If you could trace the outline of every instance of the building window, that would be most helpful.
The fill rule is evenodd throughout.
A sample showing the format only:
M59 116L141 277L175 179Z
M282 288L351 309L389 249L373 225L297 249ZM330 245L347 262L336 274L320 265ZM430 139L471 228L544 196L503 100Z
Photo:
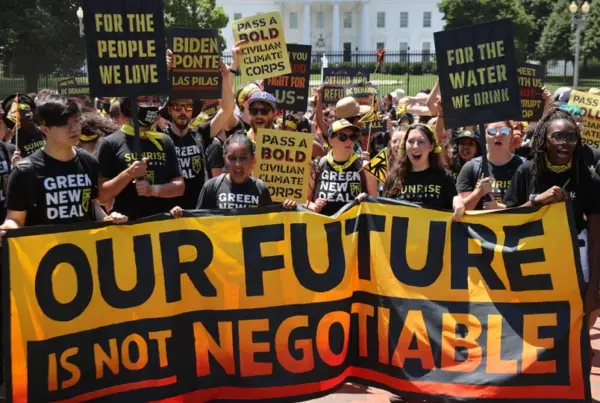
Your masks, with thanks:
M322 12L317 12L316 15L316 28L319 29L324 29L324 13Z
M352 28L352 12L344 12L343 27L349 29L347 28Z
M385 46L384 42L377 42L376 47L377 45L377 50L383 50Z
M400 28L408 28L408 12L401 12L400 15Z
M429 42L423 42L422 46L423 60L424 62L428 62L430 61L431 47L431 43Z
M385 28L385 12L377 12L377 28Z
M423 27L426 28L431 28L431 12L424 12L423 15Z
M295 12L290 12L289 17L289 28L292 29L298 29L298 14Z
M401 42L399 43L400 61L405 62L407 61L408 49L408 42Z
M238 20L242 18L242 13L234 13L233 21L234 20Z

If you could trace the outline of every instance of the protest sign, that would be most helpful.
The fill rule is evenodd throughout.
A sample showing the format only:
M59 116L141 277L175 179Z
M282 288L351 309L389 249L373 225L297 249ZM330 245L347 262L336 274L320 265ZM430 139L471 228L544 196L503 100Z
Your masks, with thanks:
M588 145L597 149L600 148L600 96L573 90L568 103L574 105L582 109L584 116L583 143Z
M522 111L522 121L532 122L539 121L543 115L544 111L543 87L544 75L544 70L543 66L531 64L523 64L518 68L520 91L520 95Z
M219 100L217 99L208 99L210 100L205 100L205 104L202 108L202 112L204 113L210 118L214 117L220 108Z
M508 18L487 23L479 24L457 29L443 31L434 33L438 73L446 127L459 127L501 121L522 119L517 68L517 60L514 43L512 21Z
M90 89L88 85L80 85L78 84L72 85L59 85L57 88L58 94L67 96L72 97L88 97L89 99L90 93Z
M232 22L234 41L247 40L246 44L241 47L242 53L240 70L242 82L269 78L288 74L292 72L285 39L280 12L272 12L259 14Z
M65 79L64 79L57 82L57 86L59 87L61 86L76 85L78 84L75 78L73 77Z
M254 176L264 181L270 189L272 201L282 202L288 199L303 203L309 198L309 190L311 170L310 161L314 136L309 133L263 129L259 129L256 141L256 167Z
M377 86L370 83L363 83L365 84L351 85L344 88L344 96L351 96L355 98L359 104L364 105L372 105L373 96L378 92Z
M353 85L365 84L369 81L370 73L369 69L353 68L348 68L344 69L338 68L325 68L323 71L323 82L324 86L323 93L323 103L328 104L335 104L341 99L345 97L345 87Z
M176 221L165 215L132 225L42 226L9 231L3 245L4 354L9 400L43 402L96 400L127 402L154 401L228 401L305 400L331 392L348 380L384 388L396 394L413 393L432 401L555 402L591 402L588 360L589 345L581 295L583 281L575 228L565 203L467 216L455 223L450 213L412 207L386 200L368 200L331 217L300 211L284 211L282 206L255 209L189 212Z
M162 0L84 0L83 6L90 92L93 96L100 97L167 94L169 86L166 68L166 54Z
M218 42L218 29L178 28L171 28L169 32L170 38L169 42L173 55L171 74L171 97L176 98L207 99L221 98L222 77L220 70L220 64L221 60Z
M288 44L287 47L292 72L286 75L270 78L265 81L264 90L274 95L278 101L278 107L285 110L294 111L305 112L307 108L308 95L310 83L311 53L311 45L306 45Z

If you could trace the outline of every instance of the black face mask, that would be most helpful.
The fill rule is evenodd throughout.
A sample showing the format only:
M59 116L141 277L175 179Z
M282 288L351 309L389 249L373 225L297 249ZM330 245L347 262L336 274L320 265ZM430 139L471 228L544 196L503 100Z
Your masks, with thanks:
M148 127L155 123L158 118L159 107L155 106L138 106L138 121L140 125L144 127Z

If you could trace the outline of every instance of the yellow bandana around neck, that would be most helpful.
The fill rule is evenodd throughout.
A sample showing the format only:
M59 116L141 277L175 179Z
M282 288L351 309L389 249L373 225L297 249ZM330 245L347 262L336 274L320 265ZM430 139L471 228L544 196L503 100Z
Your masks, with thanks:
M151 130L140 132L140 139L147 139L155 145L159 151L163 151L163 147L158 140L163 138L164 134L160 133ZM133 127L128 123L121 126L121 131L129 136L134 136L135 132Z
M572 166L572 161L571 161L566 165L553 165L548 159L546 154L545 159L546 163L546 167L552 172L557 173L562 173L568 171Z
M354 153L353 153L345 163L341 165L335 162L334 159L333 154L333 150L327 154L327 161L332 168L339 173L343 172L351 166L356 160L360 158L358 154Z

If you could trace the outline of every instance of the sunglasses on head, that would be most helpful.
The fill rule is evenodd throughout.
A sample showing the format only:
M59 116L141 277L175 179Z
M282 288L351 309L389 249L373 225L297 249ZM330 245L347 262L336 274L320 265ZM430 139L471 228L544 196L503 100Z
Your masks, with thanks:
M339 134L335 134L333 135L334 139L336 137L342 142L344 142L348 140L349 139L352 141L356 141L358 137L356 133L349 134L345 133L341 133Z
M187 112L189 112L193 111L193 105L189 104L185 104L173 103L172 106L173 110L177 112L184 110Z
M262 108L251 107L249 110L250 115L255 116L259 115L265 116L269 114L272 110L273 109L267 108Z
M500 128L488 128L487 130L487 134L491 136L494 136L498 134L498 133L504 136L508 136L512 134L512 130L508 127L502 127Z
M577 132L555 132L550 135L550 137L553 143L559 144L560 143L575 144L579 141L579 136Z

